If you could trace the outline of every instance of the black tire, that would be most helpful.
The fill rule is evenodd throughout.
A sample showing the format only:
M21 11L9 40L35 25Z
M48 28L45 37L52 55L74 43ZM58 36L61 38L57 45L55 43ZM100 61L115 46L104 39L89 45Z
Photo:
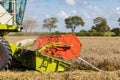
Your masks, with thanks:
M0 70L7 70L11 64L12 58L12 52L8 42L4 40L4 39L0 37Z

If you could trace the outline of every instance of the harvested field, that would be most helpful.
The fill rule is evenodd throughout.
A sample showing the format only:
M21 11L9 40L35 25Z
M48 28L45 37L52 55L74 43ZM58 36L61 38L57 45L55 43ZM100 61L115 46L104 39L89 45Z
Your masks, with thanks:
M79 37L79 39L81 42L83 46L82 49L80 56L84 59L91 63L97 67L103 70L111 71L112 70L119 70L120 68L120 46L119 48L120 44L120 37ZM80 64L78 60L76 63L76 64ZM81 68L81 66L79 66L77 67ZM88 67L87 65L86 67Z
M47 73L40 73L36 71L21 71L17 70L17 71L12 70L4 72L0 72L0 80L120 80L120 47L120 37L78 37L82 44L82 49L80 55L80 57L91 63L102 70L104 71L100 72L92 71L89 71L93 69L87 65L86 65L82 62L77 59L72 60L73 65L71 65L70 69L68 71L57 73L59 72ZM36 38L36 36L22 36L24 37L18 36L7 36L6 38L7 40L15 43L17 41L30 38ZM5 75L3 74L7 74L7 76Z
M17 71L12 71L0 72L0 80L120 80L120 71L105 72L107 71L102 72L86 71L82 71L77 70L73 71L65 72L60 72L46 73L42 73L35 71L27 71L23 72Z

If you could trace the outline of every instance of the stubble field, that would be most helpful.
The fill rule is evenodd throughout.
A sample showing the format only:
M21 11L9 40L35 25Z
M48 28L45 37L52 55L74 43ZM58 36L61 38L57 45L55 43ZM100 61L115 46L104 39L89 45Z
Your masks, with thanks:
M93 69L79 60L77 59L75 59L71 61L72 63L71 68L64 72L59 72L43 73L35 71L29 70L22 71L18 69L13 70L13 69L11 70L0 72L0 80L120 80L120 37L78 37L82 44L82 48L81 52L79 56L97 67L103 71L99 72L93 70L95 69ZM14 42L19 41L25 39L31 38L35 38L38 36L7 36L6 39L11 42L16 43Z

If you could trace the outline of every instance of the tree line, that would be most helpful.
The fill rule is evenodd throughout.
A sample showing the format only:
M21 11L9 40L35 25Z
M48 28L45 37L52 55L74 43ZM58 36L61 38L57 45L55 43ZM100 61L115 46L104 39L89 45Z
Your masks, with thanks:
M87 31L92 32L104 32L111 31L116 33L114 34L120 35L120 28L118 27L111 29L110 28L108 24L106 19L102 17L96 17L93 21L93 25L90 30ZM69 16L69 17L64 19L64 21L66 29L71 29L71 32L74 33L77 26L78 27L86 25L85 24L85 23L81 17L79 16ZM50 33L52 30L53 29L59 27L57 25L58 21L57 18L53 17L49 18L45 18L43 21L42 27L48 29ZM29 31L34 27L32 26L37 26L37 22L33 20L25 20L23 24L23 26L26 32L27 32L28 29ZM118 21L117 21L120 27L120 18L118 18ZM83 31L82 29L81 31Z

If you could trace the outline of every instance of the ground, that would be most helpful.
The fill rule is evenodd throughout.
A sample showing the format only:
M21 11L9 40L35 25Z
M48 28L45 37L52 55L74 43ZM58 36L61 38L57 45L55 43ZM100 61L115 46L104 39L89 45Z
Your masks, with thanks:
M35 71L27 70L23 71L17 70L11 70L0 72L0 80L120 80L120 47L119 49L120 43L120 37L78 37L78 38L82 44L82 49L79 56L97 67L103 71L99 72L93 70L95 69L93 69L87 65L86 65L82 62L77 59L75 59L71 62L73 63L70 70L63 72L59 72L43 73ZM14 43L21 40L31 38L35 38L38 36L7 36L6 39Z

